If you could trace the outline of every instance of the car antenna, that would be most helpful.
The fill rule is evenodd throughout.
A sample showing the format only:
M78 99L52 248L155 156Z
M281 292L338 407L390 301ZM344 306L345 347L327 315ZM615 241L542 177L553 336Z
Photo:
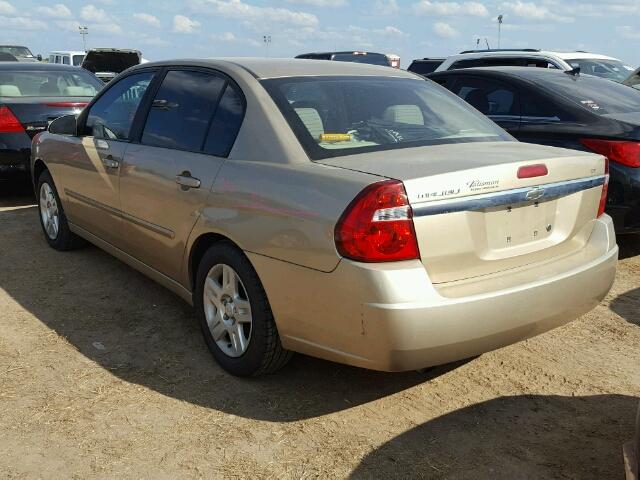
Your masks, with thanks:
M577 76L579 75L581 70L580 66L577 66L570 70L563 72L565 73L572 76Z

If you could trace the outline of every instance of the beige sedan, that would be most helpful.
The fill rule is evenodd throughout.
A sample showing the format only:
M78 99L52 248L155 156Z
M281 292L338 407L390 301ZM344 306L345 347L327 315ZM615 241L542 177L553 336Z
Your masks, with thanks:
M611 220L604 212L608 175L604 156L519 143L482 115L438 85L403 71L377 66L307 60L223 59L150 63L131 68L108 85L77 117L62 117L34 139L31 164L45 239L56 250L69 250L89 241L144 273L194 305L207 344L218 363L237 376L274 372L296 352L367 368L390 371L417 369L483 353L554 328L592 309L607 293L614 279L618 250Z

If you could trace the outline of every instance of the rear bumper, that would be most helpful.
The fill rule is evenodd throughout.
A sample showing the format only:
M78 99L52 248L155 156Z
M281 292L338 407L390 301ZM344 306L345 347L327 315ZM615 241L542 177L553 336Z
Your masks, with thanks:
M29 151L0 150L0 178L27 177L29 173L29 158L30 154Z
M470 357L528 338L566 323L594 308L608 292L614 280L618 253L612 221L607 215L595 221L594 231L586 247L578 253L540 265L476 280L433 286L423 265L417 261L391 265L368 265L343 260L334 272L327 274L312 271L249 254L266 289L285 348L343 363L384 371L398 371L422 368Z
M607 213L613 218L617 234L640 233L640 168L634 168L611 163L611 175L609 189L609 202L606 209Z

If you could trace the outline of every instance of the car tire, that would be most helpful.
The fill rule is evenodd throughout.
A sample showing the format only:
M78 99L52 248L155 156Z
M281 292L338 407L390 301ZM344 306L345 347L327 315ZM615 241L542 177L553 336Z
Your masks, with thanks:
M55 185L49 172L45 170L41 174L38 179L36 194L38 203L38 212L40 221L46 241L53 248L60 251L67 251L79 248L86 244L85 240L75 234L71 231Z
M273 315L265 291L255 270L241 250L226 242L220 242L211 247L205 254L198 267L194 297L194 305L207 346L218 363L228 372L237 376L258 376L275 372L284 366L292 356L292 352L285 350L282 346Z

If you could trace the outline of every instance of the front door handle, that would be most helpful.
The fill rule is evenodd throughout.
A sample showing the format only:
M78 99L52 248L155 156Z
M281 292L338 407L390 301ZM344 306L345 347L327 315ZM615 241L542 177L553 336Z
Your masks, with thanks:
M113 169L117 169L119 166L119 161L114 158L113 156L109 155L107 156L102 158L102 162L105 167L108 168Z
M185 171L180 174L176 176L176 183L180 185L184 191L193 188L199 188L201 184L200 180L191 176L190 172Z

